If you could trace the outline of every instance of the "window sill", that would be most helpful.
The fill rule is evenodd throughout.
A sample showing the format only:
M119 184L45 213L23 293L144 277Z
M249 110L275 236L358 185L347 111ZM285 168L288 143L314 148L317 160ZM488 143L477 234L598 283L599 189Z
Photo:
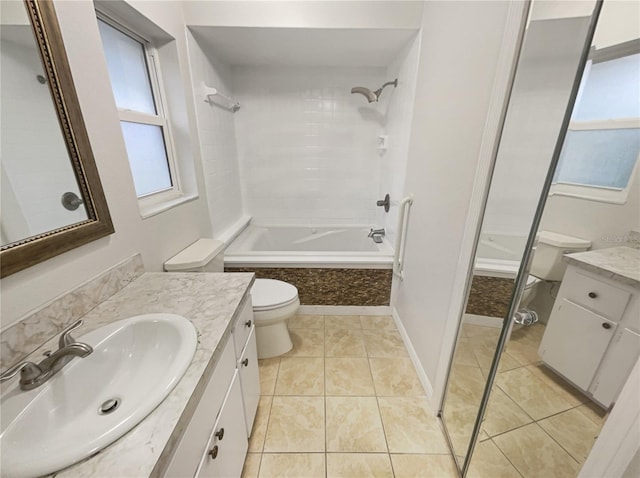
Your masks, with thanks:
M617 191L613 194L603 194L599 191L596 193L587 192L561 191L554 191L553 188L549 194L549 197L557 196L566 197L597 202L619 205L624 205L627 201L627 196L626 191Z
M146 219L154 216L185 203L198 199L199 195L197 194L193 194L189 195L184 195L161 202L143 205L140 201L139 203L141 219Z

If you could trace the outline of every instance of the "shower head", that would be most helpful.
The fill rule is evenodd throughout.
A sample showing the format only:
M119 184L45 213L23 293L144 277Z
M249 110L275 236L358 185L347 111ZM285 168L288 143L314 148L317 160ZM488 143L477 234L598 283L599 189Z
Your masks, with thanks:
M379 100L380 95L385 87L392 85L397 88L398 81L397 77L395 80L388 82L384 83L380 88L372 92L369 88L363 87L358 86L351 89L351 93L354 94L356 93L361 94L366 97L369 103L376 102Z

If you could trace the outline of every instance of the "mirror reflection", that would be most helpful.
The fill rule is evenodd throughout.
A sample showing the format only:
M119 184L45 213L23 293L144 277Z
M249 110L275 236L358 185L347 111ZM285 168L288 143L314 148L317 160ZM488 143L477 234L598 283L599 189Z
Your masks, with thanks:
M53 103L38 47L23 2L8 1L1 3L0 54L1 69L0 88L0 124L2 141L0 145L0 165L1 187L0 245L4 246L42 233L87 220L88 216L69 157Z
M475 257L475 265L449 378L443 413L443 419L460 468L462 469L473 441L472 435L503 324L508 313L515 282L539 199L566 111L570 106L570 97L587 37L595 2L580 2L578 9L563 12L551 11L545 2L534 2L531 7L493 175ZM504 357L500 365L499 372L527 366L540 360L525 341L514 343L512 356ZM541 335L536 312L523 308L514 318L520 327L527 327L531 337ZM501 391L495 391L489 408L504 408L513 400ZM506 431L492 423L485 423L481 437L486 438ZM532 276L529 282L530 287L539 280Z

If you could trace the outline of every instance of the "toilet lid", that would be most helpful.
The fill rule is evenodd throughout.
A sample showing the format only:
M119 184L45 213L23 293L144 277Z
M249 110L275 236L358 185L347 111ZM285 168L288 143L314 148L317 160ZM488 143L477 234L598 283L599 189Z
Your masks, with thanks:
M254 310L267 309L283 306L296 301L298 297L298 291L296 287L288 283L282 281L270 279L256 279L251 289L252 302Z

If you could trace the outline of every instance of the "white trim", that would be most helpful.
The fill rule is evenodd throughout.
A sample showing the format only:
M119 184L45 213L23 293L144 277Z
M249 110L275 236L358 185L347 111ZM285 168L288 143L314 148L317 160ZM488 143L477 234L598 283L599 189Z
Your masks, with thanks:
M594 130L623 129L636 129L640 128L640 118L620 118L618 119L599 120L589 121L580 121L572 120L569 124L569 130L575 131Z
M433 386L432 407L438 411L441 407L453 351L455 346L460 319L465 302L467 277L473 266L476 234L481 225L484 207L495 159L494 152L500 140L501 127L501 118L506 107L521 42L521 31L527 18L530 2L512 2L509 6L493 87L479 153L477 169L462 243L460 256L456 269L456 277L450 301L439 361Z
M434 391L431 383L414 348L409 336L395 307L391 307L392 312L391 314L398 330L402 338L409 355L426 395L428 401L432 401ZM438 413L438 408L432 407L434 415Z
M463 319L463 323L468 324L494 328L501 329L503 325L504 319L499 317L494 317L486 316L471 314L465 314Z
M342 306L320 305L299 305L298 314L307 315L335 315L339 316L358 315L363 315L386 316L391 315L391 308L388 306Z
M638 404L638 397L640 397L640 359L638 359L613 408L577 478L603 477L612 478L622 477L629 465L640 448L640 412Z
M139 201L140 214L142 219L145 219L154 216L185 203L193 201L199 198L198 194L185 195L179 194L179 196L172 199L168 199L164 196L160 201L144 204L143 199ZM174 189L167 191L172 193L176 191Z

